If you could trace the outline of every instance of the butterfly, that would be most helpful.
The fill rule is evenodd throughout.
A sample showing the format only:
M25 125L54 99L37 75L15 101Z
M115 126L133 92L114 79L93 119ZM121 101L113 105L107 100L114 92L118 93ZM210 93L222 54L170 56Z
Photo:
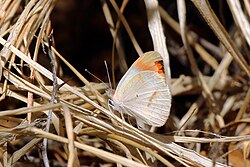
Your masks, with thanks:
M107 90L107 93L110 99L110 104L114 110L118 111L122 114L125 113L135 118L137 122L137 125L143 123L147 125L158 127L163 126L166 122L168 118L170 112L171 102L171 96L170 87L168 84L166 75L164 69L163 61L161 56L158 52L153 51L145 53L136 60L122 78L118 84L116 90L110 89Z

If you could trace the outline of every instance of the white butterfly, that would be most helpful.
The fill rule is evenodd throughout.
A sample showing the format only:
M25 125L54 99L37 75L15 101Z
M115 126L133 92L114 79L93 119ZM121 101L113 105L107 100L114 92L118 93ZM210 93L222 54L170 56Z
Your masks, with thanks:
M137 122L137 125L143 123L149 125L158 127L163 126L166 122L168 118L170 112L171 102L171 95L170 88L166 79L166 75L164 69L163 61L161 56L158 52L152 51L144 54L136 60L122 78L118 84L116 90L108 89L107 93L111 100L111 104L114 110L116 110L122 113L125 113L135 118Z

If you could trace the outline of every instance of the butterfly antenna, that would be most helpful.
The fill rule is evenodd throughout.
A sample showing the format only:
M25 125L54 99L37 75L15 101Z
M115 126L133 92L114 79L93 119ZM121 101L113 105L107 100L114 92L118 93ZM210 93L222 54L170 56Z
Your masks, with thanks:
M111 81L108 68L106 60L104 62L106 69L109 83L109 87L112 89Z
M93 74L89 71L87 70L89 69L85 69L85 72L89 73L89 74L99 81L105 84L107 83L104 82L99 78Z

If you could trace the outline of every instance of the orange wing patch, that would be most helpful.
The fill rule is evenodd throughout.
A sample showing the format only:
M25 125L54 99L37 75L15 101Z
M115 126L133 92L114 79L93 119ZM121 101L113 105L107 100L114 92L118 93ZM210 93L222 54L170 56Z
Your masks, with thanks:
M163 61L162 60L160 61L155 61L154 63L157 68L157 72L160 74L164 74L165 73L164 70Z
M154 67L150 64L143 62L145 61L140 61L140 59L135 65L136 67L142 70L154 70Z
M149 64L142 61L138 61L135 65L136 67L142 70L146 70L155 71L160 74L164 74L164 70L163 61L161 60L159 61L155 61L154 64Z

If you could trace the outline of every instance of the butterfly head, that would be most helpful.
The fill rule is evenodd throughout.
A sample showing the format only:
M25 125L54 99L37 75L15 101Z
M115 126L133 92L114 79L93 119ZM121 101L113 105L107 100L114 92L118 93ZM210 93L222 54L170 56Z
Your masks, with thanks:
M109 87L106 91L107 96L111 99L113 99L113 98L115 91L114 89L110 88Z
M110 88L106 90L107 95L109 99L108 101L108 105L111 106L112 106L113 109L121 112L122 109L120 108L123 108L123 102L116 99L115 94L115 90Z

